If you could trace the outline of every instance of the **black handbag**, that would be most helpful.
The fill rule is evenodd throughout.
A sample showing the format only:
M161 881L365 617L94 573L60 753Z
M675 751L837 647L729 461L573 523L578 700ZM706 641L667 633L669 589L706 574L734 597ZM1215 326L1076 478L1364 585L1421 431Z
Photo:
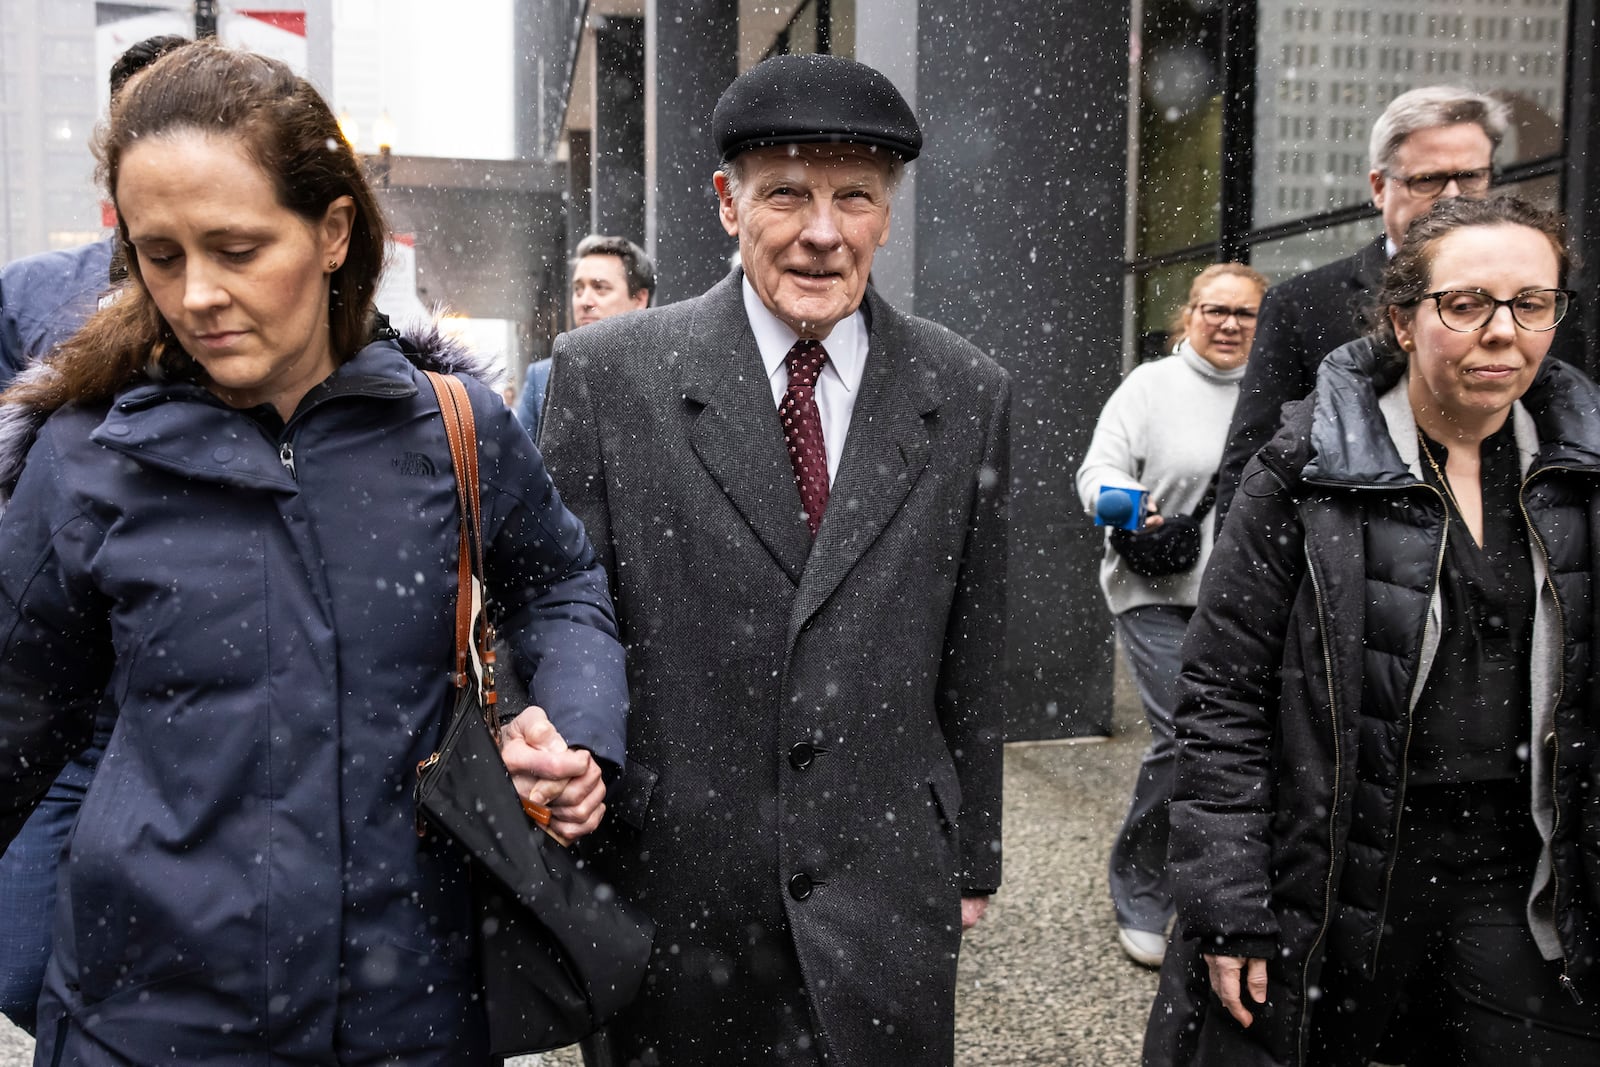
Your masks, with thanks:
M653 925L598 878L568 849L529 820L538 807L521 799L500 756L495 707L493 633L482 600L482 559L476 435L467 393L458 379L429 372L449 434L462 515L453 684L459 689L452 718L439 749L418 765L416 800L419 834L440 833L468 856L491 1050L496 1056L536 1052L573 1044L596 1030L633 999L642 982L653 941Z
M1216 475L1212 476L1206 492L1198 506L1192 513L1166 516L1161 525L1133 530L1119 527L1109 530L1111 546L1119 553L1130 570L1144 577L1159 577L1184 572L1194 567L1200 556L1202 544L1202 523L1214 503L1216 495Z

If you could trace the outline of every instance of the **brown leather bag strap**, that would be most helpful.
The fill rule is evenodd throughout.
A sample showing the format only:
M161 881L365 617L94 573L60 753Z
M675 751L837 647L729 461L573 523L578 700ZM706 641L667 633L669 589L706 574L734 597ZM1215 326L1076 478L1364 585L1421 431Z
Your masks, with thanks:
M483 562L477 440L473 412L464 386L457 377L426 371L427 376L436 393L451 450L461 519L458 546L458 584L455 620L455 655L452 682L458 689L477 683L491 729L498 725L492 709L496 701L494 672L493 631L482 601Z

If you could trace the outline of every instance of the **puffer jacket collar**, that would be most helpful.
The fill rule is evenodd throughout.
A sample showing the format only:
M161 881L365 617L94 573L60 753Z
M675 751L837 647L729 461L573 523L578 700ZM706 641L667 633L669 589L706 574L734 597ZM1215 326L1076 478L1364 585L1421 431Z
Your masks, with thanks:
M1313 395L1314 413L1311 423L1310 453L1301 475L1308 483L1394 488L1416 483L1414 433L1393 434L1396 421L1410 421L1408 409L1397 418L1384 399L1405 379L1405 366L1368 338L1360 338L1334 351L1323 363ZM1560 360L1546 358L1534 381L1515 408L1524 413L1517 421L1519 446L1529 450L1537 442L1536 465L1600 469L1600 388ZM1530 419L1535 440L1529 440L1521 420Z

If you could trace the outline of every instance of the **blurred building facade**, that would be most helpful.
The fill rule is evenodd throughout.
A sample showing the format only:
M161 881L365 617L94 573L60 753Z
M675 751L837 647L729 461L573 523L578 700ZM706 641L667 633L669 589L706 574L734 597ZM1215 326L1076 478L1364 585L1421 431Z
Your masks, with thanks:
M1448 80L1503 94L1514 107L1517 131L1501 157L1503 182L1569 213L1575 246L1588 264L1600 264L1600 124L1595 113L1596 0L1147 0L1100 4L1055 0L461 0L466 6L399 0L261 0L243 7L304 12L306 71L339 107L361 112L361 139L398 229L413 233L418 296L476 318L510 323L513 369L543 354L564 323L567 254L587 232L619 233L645 245L659 263L658 303L694 296L723 276L735 245L718 226L709 177L717 160L707 126L715 99L736 75L771 53L823 51L849 55L884 70L914 105L925 126L928 147L895 196L891 242L876 260L875 283L896 306L944 323L998 358L1015 376L1010 737L1098 734L1110 726L1113 643L1095 581L1101 536L1079 512L1071 481L1101 407L1131 363L1160 351L1164 324L1196 270L1215 259L1246 259L1277 279L1344 255L1379 232L1365 186L1370 122L1396 93ZM101 233L85 144L96 113L96 22L109 12L236 14L230 4L99 4L84 0L0 0L0 189L5 195L0 258L81 242ZM479 104L511 102L495 149L430 151L418 137L465 120L475 92ZM448 33L475 33L472 66L433 70ZM467 95L450 109L401 113L399 99L413 82L415 96ZM1581 325L1595 338L1600 299L1580 302ZM387 143L374 131L387 107L403 131ZM1588 299L1596 290L1593 266L1573 283Z

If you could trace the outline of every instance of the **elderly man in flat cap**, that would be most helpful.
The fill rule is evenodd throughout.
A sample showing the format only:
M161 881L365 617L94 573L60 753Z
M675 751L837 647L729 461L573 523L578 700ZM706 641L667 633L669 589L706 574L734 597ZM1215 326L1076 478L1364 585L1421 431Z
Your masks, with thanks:
M724 161L713 178L721 224L738 242L743 266L699 298L595 324L557 339L543 451L565 501L581 516L608 569L628 651L632 702L627 766L589 855L657 924L655 955L639 998L590 1051L591 1064L950 1064L956 964L963 929L976 922L999 881L1009 382L1004 370L948 329L895 311L868 286L873 255L890 237L890 192L922 142L914 113L882 74L839 56L789 56L770 59L738 78L719 99L712 125Z

